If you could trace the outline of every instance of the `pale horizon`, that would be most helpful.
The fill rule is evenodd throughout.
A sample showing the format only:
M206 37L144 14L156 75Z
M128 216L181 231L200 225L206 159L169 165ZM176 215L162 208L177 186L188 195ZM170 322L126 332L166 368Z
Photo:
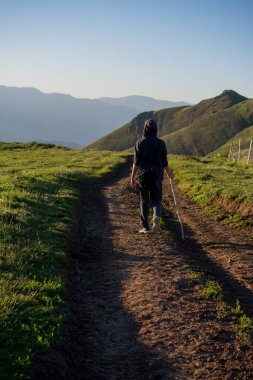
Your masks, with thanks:
M17 86L5 84L0 83L0 86L3 86L11 88L26 89L33 89L37 90L42 93L47 95L54 94L58 94L70 96L76 99L98 100L102 98L106 98L117 99L129 97L143 97L152 98L159 101L178 102L187 102L190 104L197 104L191 102L186 99L177 99L175 100L158 98L153 96L146 95L140 94L134 94L115 96L103 96L95 98L83 97L76 96L70 93L65 93L57 91L44 91L38 88L30 86ZM203 100L211 98L220 95L223 91L227 90L231 90L236 92L242 95L247 97L245 94L239 93L236 89L228 88L227 89L223 89L221 92L208 97L207 98L199 99L199 102ZM253 97L249 96L248 97L250 99Z
M116 99L130 97L149 97L157 100L164 101L170 101L175 102L186 101L188 100L182 99L173 100L167 99L157 98L153 96L151 96L140 94L132 94L116 96L102 96L95 98L76 96L72 94L67 92L65 93L57 91L45 91L39 88L31 86L18 86L0 83L0 86L4 86L9 88L28 89L32 89L37 90L42 93L47 95L54 94L58 94L70 96L77 99L81 99L98 100L102 98L107 98Z

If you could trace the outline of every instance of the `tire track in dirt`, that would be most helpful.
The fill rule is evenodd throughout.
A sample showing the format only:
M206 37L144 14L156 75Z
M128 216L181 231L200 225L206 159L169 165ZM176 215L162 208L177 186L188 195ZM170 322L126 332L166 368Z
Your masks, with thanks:
M67 284L68 290L67 299L70 305L64 321L60 339L49 351L39 356L28 372L31 379L67 379L106 379L110 380L129 379L248 379L253 378L253 347L236 336L234 324L227 318L221 316L216 308L215 303L204 298L199 290L199 282L187 279L193 272L185 265L190 252L180 248L176 237L164 232L148 236L138 235L138 196L129 187L129 174L127 169L120 177L102 186L98 183L81 190L81 202L78 213L78 223L70 238L69 251L70 256L69 267L62 269L62 274Z

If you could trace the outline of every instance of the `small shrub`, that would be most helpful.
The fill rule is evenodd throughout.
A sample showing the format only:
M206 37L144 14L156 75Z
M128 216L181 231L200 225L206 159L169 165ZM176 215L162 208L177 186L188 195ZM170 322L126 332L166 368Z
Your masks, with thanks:
M164 218L160 218L160 227L163 231L164 230L166 229L166 225L164 220L162 219Z
M202 276L202 273L200 272L193 272L195 273L190 273L186 275L186 278L189 279L196 280L200 280Z
M231 307L230 312L231 310L232 315L236 316L234 317L239 317L243 315L243 311L240 304L239 300L237 298L236 302L236 306L235 307Z
M202 289L202 294L208 298L218 301L220 301L221 300L223 296L222 287L215 281L207 281L203 290Z
M253 319L245 315L243 315L239 318L239 322L237 326L237 330L240 335L245 339L248 340L253 338Z

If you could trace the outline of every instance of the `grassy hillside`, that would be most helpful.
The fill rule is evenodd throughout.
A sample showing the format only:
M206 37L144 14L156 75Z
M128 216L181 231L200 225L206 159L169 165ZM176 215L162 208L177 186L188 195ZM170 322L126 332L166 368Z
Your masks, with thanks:
M175 156L169 156L170 164L174 170L175 178L178 182L179 189L187 194L191 199L198 203L209 212L218 212L218 219L226 223L231 223L236 226L247 225L253 225L253 170L252 165L246 165L235 163L227 163L227 160L222 159Z
M249 127L248 127L241 132L237 134L230 139L223 145L209 155L213 157L219 155L225 156L227 157L232 143L233 145L233 153L235 158L237 158L239 140L241 139L241 155L245 157L248 153L250 142L250 140L253 140L253 125ZM252 154L253 156L253 152L252 150Z
M225 155L227 156L228 154L231 143L235 146L233 150L235 154L238 150L238 145L239 139L241 139L241 143L242 155L247 155L249 147L250 141L253 137L253 128L252 121L253 105L253 101L249 99L249 101L238 104L234 109L237 114L242 114L246 120L247 124L249 124L249 126L241 132L235 135L223 145L219 147L216 151L213 152L212 156L214 156L218 154Z
M96 149L122 150L131 148L142 133L144 121L148 118L152 117L157 120L159 128L159 136L163 138L167 144L169 152L176 154L195 155L205 155L216 149L237 133L253 123L253 101L249 100L233 91L224 91L222 94L214 98L204 100L194 106L179 107L152 112L144 113L139 115L126 125L92 144L88 147Z
M189 125L185 128L163 137L168 147L168 151L175 154L179 154L203 156L215 150L220 146L225 144L228 140L244 129L250 126L253 122L253 100L247 100L242 103L233 106L224 110L221 110L205 118L202 118Z
M163 138L167 145L168 151L174 154L178 154L203 156L211 152L219 146L224 144L227 140L247 126L247 124L242 115L236 113L232 108L220 111L206 118L198 120L184 128L169 135L163 136Z
M136 136L140 136L142 132L143 126L144 121L149 118L153 117L154 112L145 112L140 114L131 121L122 127L109 134L93 143L87 146L87 148L102 150L122 151L133 146L136 140Z
M55 270L56 265L66 262L66 238L71 227L75 221L74 208L78 201L77 182L86 183L99 178L110 171L117 165L125 161L124 157L112 152L99 152L83 150L70 150L38 145L36 150L34 144L29 146L21 144L1 144L0 159L0 266L1 273L0 280L1 295L0 302L0 379L21 379L21 374L36 353L48 347L57 336L65 306L63 301L64 283Z
M47 144L35 142L29 142L25 143L13 142L5 143L7 142L0 142L0 150L12 150L19 149L17 150L24 149L26 150L31 149L39 149L37 148L46 149L57 148L61 149L65 149L65 150L69 149L69 148L56 145L52 144Z

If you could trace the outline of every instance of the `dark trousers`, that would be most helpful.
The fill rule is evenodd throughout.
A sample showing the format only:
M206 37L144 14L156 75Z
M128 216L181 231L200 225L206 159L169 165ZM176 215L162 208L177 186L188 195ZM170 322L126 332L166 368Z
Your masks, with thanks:
M140 223L142 227L149 229L149 214L150 202L153 209L153 217L161 217L162 209L162 204L161 206L162 198L162 180L158 179L154 179L156 180L146 182L142 180L139 184L140 200Z

